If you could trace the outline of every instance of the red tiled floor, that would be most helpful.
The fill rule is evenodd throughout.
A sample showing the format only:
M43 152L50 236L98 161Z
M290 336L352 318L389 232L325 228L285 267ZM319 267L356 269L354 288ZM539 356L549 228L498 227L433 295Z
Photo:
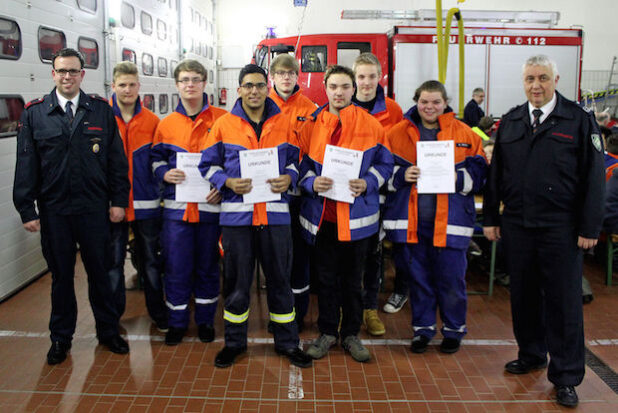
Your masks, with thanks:
M503 372L503 364L516 356L510 321L508 290L496 286L494 297L469 295L468 334L460 351L454 355L441 355L433 344L425 354L412 354L408 349L411 334L409 307L394 315L379 314L388 329L384 339L404 341L388 343L369 341L373 359L370 363L357 364L339 347L334 347L327 357L314 363L313 368L298 370L274 353L271 337L266 331L267 315L265 292L254 290L249 329L250 338L262 340L250 343L247 353L230 369L217 369L212 365L215 355L222 345L222 320L219 308L216 327L217 339L209 344L198 342L195 325L191 326L183 343L174 347L164 346L163 336L154 329L145 311L143 295L140 291L127 291L127 309L121 323L129 338L131 353L127 356L112 354L97 345L92 317L87 300L87 284L80 264L75 281L80 309L76 334L70 356L64 363L52 367L45 364L45 354L49 345L48 330L50 276L46 275L18 294L0 305L0 411L65 412L297 412L539 412L562 411L553 401L554 393L544 370L517 377ZM614 369L618 371L618 318L614 316L618 297L618 286L605 287L602 267L587 261L586 272L593 286L596 300L584 307L587 347ZM581 402L577 411L606 413L618 410L618 397L588 368L583 384L577 387ZM313 296L307 321L307 329L300 336L306 343L317 336L317 304ZM470 289L485 289L486 278L471 271L469 278ZM386 288L390 290L392 269L388 268ZM290 377L294 377L299 385L290 387ZM365 340L374 339L363 332L360 337Z

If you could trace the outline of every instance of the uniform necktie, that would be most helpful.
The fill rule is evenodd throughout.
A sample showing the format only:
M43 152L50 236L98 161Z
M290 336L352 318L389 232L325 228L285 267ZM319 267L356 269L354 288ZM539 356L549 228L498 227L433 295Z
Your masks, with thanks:
M534 118L532 126L533 128L533 132L536 132L536 130L540 124L540 118L543 114L543 111L539 109L534 109L532 112Z
M68 100L65 106L65 112L70 124L72 123L74 116L72 108L72 102Z

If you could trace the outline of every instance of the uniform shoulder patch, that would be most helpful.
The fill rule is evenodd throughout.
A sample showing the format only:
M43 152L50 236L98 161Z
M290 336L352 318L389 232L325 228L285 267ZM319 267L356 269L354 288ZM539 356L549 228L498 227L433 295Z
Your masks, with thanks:
M591 140L594 147L598 152L602 152L602 147L601 138L599 134L593 133L595 134L591 134Z
M29 102L25 105L25 109L27 109L32 106L43 102L44 100L44 98L42 96L41 98L35 99Z

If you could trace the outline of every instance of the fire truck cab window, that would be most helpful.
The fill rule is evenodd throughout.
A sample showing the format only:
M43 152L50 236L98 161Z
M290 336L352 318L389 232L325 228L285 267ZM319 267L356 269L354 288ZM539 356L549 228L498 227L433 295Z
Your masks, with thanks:
M302 46L302 53L301 72L324 72L327 65L327 46Z
M157 19L157 35L160 41L161 40L166 40L167 36L167 27L164 21Z
M151 15L146 12L142 11L140 17L141 27L142 33L146 34L147 35L151 35L153 31L153 20Z
M371 52L371 46L369 42L339 42L337 45L337 64L349 67L352 67L354 62L356 58L359 54L367 52Z
M131 29L135 27L135 14L133 6L125 2L124 1L121 6L121 20L122 26L126 27Z
M0 59L6 59L17 60L21 55L22 48L21 33L19 25L15 21L3 18L0 18Z
M174 60L171 60L170 63L170 75L173 79L174 75L174 73L175 69L178 64L178 61Z
M172 110L175 110L178 105L179 101L179 94L175 93L173 94L172 95Z
M95 69L98 68L99 62L98 45L96 41L88 38L80 37L78 40L78 49L84 57L85 63L84 68L91 68Z
M154 61L153 56L147 53L143 53L142 56L142 70L143 74L149 76L153 75L154 71Z
M122 61L129 61L134 63L135 65L136 63L136 53L132 50L127 48L123 48L122 51Z
M142 102L144 106L145 107L150 110L153 111L154 111L154 95L152 94L145 94L143 97Z
M268 46L264 46L256 51L255 60L257 65L264 69L267 73L269 69L268 49Z
M0 138L12 136L16 136L17 132L18 122L24 107L24 101L21 97L13 96L0 96Z
M159 57L158 60L157 64L158 70L158 75L161 77L166 77L168 72L168 64L167 60L163 57Z
M169 109L168 105L169 103L167 94L160 94L159 97L159 113L161 114L165 114L167 113Z
M38 35L39 51L40 57L43 62L51 63L52 56L59 50L66 47L66 38L63 32L47 28L40 27L38 31Z
M96 13L97 7L97 0L77 0L78 7L82 10L87 11L92 13Z

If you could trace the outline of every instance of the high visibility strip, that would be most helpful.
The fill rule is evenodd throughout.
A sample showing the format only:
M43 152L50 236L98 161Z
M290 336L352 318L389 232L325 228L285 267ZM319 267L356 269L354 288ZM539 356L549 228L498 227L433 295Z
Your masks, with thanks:
M435 331L436 329L436 324L429 326L413 326L413 331L426 330L430 330Z
M378 181L378 187L382 187L385 181L385 179L378 171L378 170L373 167L369 167L369 172L373 174L376 178Z
M395 175L397 172L401 167L397 165L395 167L394 165L393 173L391 176L388 180L388 190L391 192L395 192L396 190L396 188L394 186L394 179Z
M160 205L160 201L161 200L158 199L154 200L135 200L133 201L133 205L134 209L149 209L158 208Z
M266 210L269 212L278 212L282 213L289 212L289 206L287 203L269 202L267 203L266 204Z
M308 170L304 177L300 180L301 183L308 178L313 177L317 176L316 175L313 171L309 170Z
M164 207L167 209L173 209L182 210L184 211L187 207L187 203L185 202L178 202L174 200L165 199L164 202Z
M456 329L452 329L445 326L443 326L443 328L445 331L456 332L462 333L465 332L466 326L465 324L460 327L461 328Z
M310 222L310 221L302 216L299 216L299 219L301 226L311 233L311 234L316 235L318 231L319 227Z
M383 223L383 228L386 230L407 230L408 228L408 220L384 220Z
M282 314L278 314L270 312L270 320L276 323L282 324L287 323L293 322L295 319L295 315L296 317L295 310L290 313Z
M197 304L204 305L216 303L218 301L219 297L217 296L218 297L210 298L211 299L205 298L195 298L196 305Z
M226 310L224 310L224 320L226 320L232 323L238 324L242 324L248 320L249 313L249 309L244 313L239 315L235 314L232 313Z
M293 189L290 189L286 192L290 195L296 196L300 196L301 195L301 191L299 187L297 187Z
M474 231L474 227L467 227L455 225L447 225L446 233L449 235L466 236L472 236Z
M227 202L221 204L221 212L253 212L254 208L254 204L248 204L237 202Z
M353 230L362 228L367 227L376 223L379 221L379 212L376 212L375 214L368 216L360 218L352 219L350 221L350 230Z
M197 203L198 210L204 212L218 213L222 210L220 204L211 204L204 202L199 202L201 203Z
M172 304L168 301L166 301L166 306L170 309L174 311L177 311L186 310L188 306L187 304L178 305L174 305Z
M165 161L159 161L157 162L153 162L152 167L153 174L160 166L167 165L169 164Z
M289 169L295 171L297 173L298 173L298 169L296 168L294 164L288 164L287 166L286 164L286 169Z
M299 289L296 289L292 288L293 295L294 294L301 294L309 290L310 286L308 285L306 285L306 286Z
M461 195L465 195L469 194L473 187L473 181L471 176L468 171L464 168L460 168L462 169L458 169L458 171L461 171L463 175L464 181L463 188L460 192Z
M203 177L207 180L211 180L209 179L217 172L223 169L219 166L211 166L208 171L206 175Z

